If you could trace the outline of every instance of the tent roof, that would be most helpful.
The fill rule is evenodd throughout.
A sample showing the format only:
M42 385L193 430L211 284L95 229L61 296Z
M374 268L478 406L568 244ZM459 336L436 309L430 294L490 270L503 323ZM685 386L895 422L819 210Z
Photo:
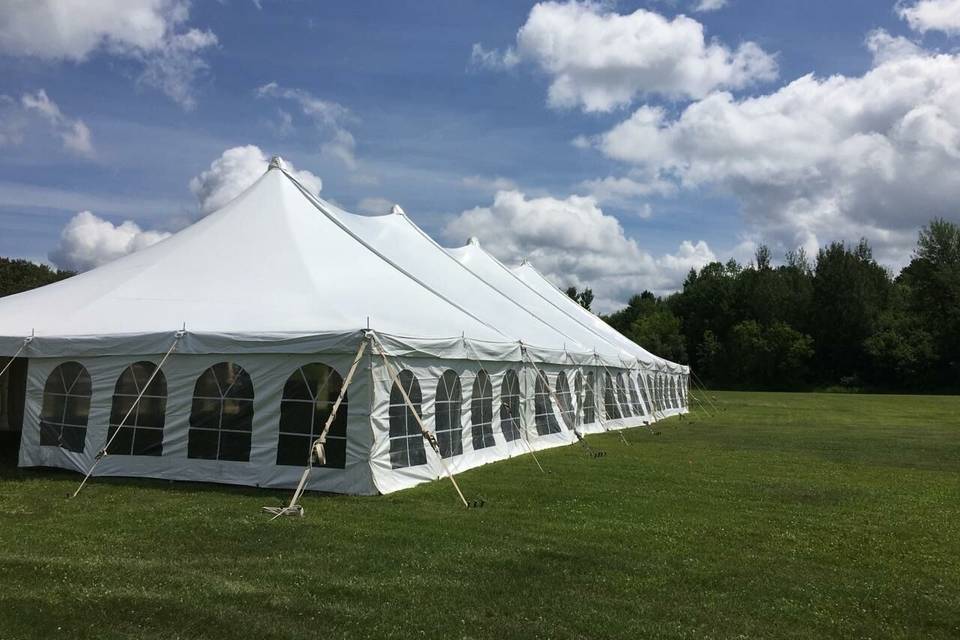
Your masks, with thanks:
M489 357L515 357L518 340L537 350L540 357L563 363L569 352L582 362L596 352L610 366L634 360L662 362L568 299L527 264L512 272L475 244L446 251L396 208L390 215L372 217L353 215L313 195L276 163L256 182L228 205L159 243L72 278L0 300L0 354L13 354L27 335L35 334L28 355L56 355L163 352L181 326L190 337L178 347L182 352L293 351L351 350L363 329L370 328L392 340L393 348L462 358L481 352Z
M497 289L500 294L518 303L539 317L548 321L553 326L561 328L564 334L575 337L580 344L588 345L590 349L615 359L619 358L630 364L637 358L639 352L627 348L580 321L576 315L570 313L549 297L545 296L522 280L509 268L485 250L478 239L472 237L464 247L446 249L449 254L474 273ZM654 357L641 358L648 364L654 363Z
M529 263L525 261L519 266L514 268L513 272L524 282L543 296L549 299L575 317L583 324L590 327L596 332L607 337L613 343L619 345L639 359L646 362L651 362L673 369L683 367L651 353L627 338L600 318L572 300L564 293L557 288L544 276Z
M164 334L171 335L184 325L189 332L249 336L356 332L368 326L387 334L432 338L466 335L473 339L507 343L513 339L447 301L370 250L318 209L282 170L270 170L230 204L162 242L72 278L0 300L0 333L9 345L34 331L38 339Z

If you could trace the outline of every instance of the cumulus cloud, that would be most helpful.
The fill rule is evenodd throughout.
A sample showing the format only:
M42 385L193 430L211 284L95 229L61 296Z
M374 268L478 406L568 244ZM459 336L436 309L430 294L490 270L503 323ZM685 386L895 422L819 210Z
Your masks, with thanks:
M327 138L320 149L323 153L340 161L352 171L357 165L355 154L356 142L346 125L355 119L349 110L341 104L319 98L306 91L299 89L282 87L275 82L271 82L259 87L256 91L256 95L261 98L272 98L291 102L298 107L302 115L311 120L315 127ZM292 119L288 117L280 125L288 131L292 130Z
M37 114L52 127L61 140L65 149L74 153L85 156L93 156L94 150L90 130L82 120L66 117L56 103L49 98L44 89L40 89L34 93L26 93L21 96L21 105L27 111Z
M198 200L201 215L206 215L222 207L235 198L262 176L269 166L270 158L256 145L245 145L228 149L212 162L209 168L190 180L189 187ZM319 194L323 183L319 177L306 170L299 171L290 163L285 163L285 169L312 193Z
M463 211L446 225L442 234L452 244L461 244L470 236L477 236L484 247L504 262L515 263L526 257L558 286L589 286L594 290L597 310L606 311L619 307L633 294L644 289L665 292L677 289L690 268L702 266L716 258L705 242L683 242L676 253L656 257L640 248L634 239L627 237L618 219L603 212L594 198L574 195L564 199L549 197L532 198L516 190L497 192L491 205Z
M602 178L583 181L579 186L601 203L611 203L626 207L636 207L638 200L652 196L665 196L674 194L677 190L674 183L652 172L645 174L640 171L633 171L627 176L609 176ZM641 202L635 212L640 217L650 217L652 210L648 203Z
M751 227L785 248L802 246L810 250L831 239L868 237L878 249L877 255L896 267L904 262L915 239L915 228L935 216L955 217L960 196L960 58L956 55L928 53L878 31L867 42L874 48L876 63L864 76L802 77L769 94L739 99L726 92L717 92L689 105L673 118L662 108L642 106L631 117L592 141L604 154L675 182L681 189L712 185L739 198Z
M719 42L706 40L703 24L682 14L671 20L653 11L639 9L627 15L609 11L607 3L575 2L540 2L532 8L526 22L517 33L515 46L502 53L486 49L480 44L474 44L471 56L474 65L490 68L510 68L522 61L536 65L549 76L548 104L555 108L579 107L588 112L606 112L629 104L638 96L656 94L672 98L699 98L718 88L739 89L756 82L775 79L777 72L776 59L752 42L744 42L734 49Z
M719 10L727 6L729 0L699 0L694 7L694 12L707 12Z
M142 230L136 223L129 221L116 225L95 215L89 211L81 211L74 216L62 230L58 246L48 255L51 262L59 268L77 271L86 271L159 242L169 236L167 232Z
M184 27L189 17L189 2L185 0L58 0L16 1L0 3L0 54L21 57L32 57L50 61L82 62L98 52L138 63L143 68L138 82L159 89L186 109L194 107L193 82L208 68L200 53L218 43L212 31Z
M897 10L901 18L906 20L911 29L923 33L930 31L940 31L951 35L960 33L960 0L919 0L915 2L898 4Z

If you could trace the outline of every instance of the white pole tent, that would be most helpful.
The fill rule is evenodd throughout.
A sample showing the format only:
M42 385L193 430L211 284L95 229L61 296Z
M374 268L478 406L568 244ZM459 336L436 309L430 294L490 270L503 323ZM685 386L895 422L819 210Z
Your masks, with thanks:
M527 264L513 272L473 241L463 248L443 249L401 212L373 217L352 215L310 194L275 160L259 180L229 204L162 242L70 279L0 300L0 364L24 362L20 465L60 467L98 476L131 476L294 489L306 477L306 489L355 494L387 493L497 460L575 442L582 434L636 426L687 411L688 369L650 354L577 305ZM322 457L305 476L318 439L323 440Z

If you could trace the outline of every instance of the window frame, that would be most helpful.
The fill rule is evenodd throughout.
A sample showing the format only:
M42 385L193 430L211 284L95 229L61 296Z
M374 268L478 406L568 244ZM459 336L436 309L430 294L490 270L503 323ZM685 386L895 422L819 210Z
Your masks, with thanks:
M544 436L563 432L556 418L550 392L549 379L545 371L535 367L534 419L538 435Z
M147 360L132 362L119 375L114 386L114 391L111 401L111 410L108 428L109 455L118 455L156 457L163 455L163 441L166 418L166 408L169 397L169 392L165 375L154 362ZM159 419L154 419L155 425L140 424L142 419L141 411L144 406L144 400L155 401L159 408ZM138 451L137 443L138 437L150 436L154 438L159 434L159 442L156 449ZM153 375L153 379L145 390L136 376L135 368L144 365L149 367L144 383ZM129 398L131 404L137 402L129 417L121 428L120 423L131 408L117 405L118 398ZM122 386L128 373L135 388L133 393L122 393ZM129 447L120 448L125 440L125 431L130 431ZM119 427L121 434L113 436Z
M252 450L253 422L255 417L255 390L252 377L244 367L233 361L222 361L205 368L195 381L189 420L187 455L189 459L222 462L232 462L249 463ZM239 407L248 406L248 412L240 417L241 429L232 425L228 428L224 428L225 407L229 404ZM215 402L219 404L216 428L203 425L207 415L214 415L209 410L198 410L198 400L201 404ZM217 448L214 456L204 455L202 435L216 432ZM208 384L205 380L209 373L217 385L219 396L200 395L201 384ZM229 453L225 454L224 447L225 442L230 445L230 449L239 444L238 451L245 451L245 455ZM219 372L226 372L230 375L222 381ZM249 395L239 395L245 388L249 388ZM225 389L223 382L229 382Z
M416 417L413 417L413 411L422 421L423 417L423 396L419 381L412 371L404 369L397 376L391 387L390 395L388 424L389 454L392 469L410 468L427 464L426 450L423 435ZM400 391L401 387L405 391L413 407L408 407ZM405 464L397 464L401 457L402 453ZM399 424L402 417L403 423Z
M493 431L493 386L489 374L481 367L475 376L470 400L471 414L471 438L473 449L477 451L497 445L496 444ZM487 394L483 395L485 390Z
M41 408L38 420L40 446L51 446L75 453L84 453L92 398L92 379L89 372L83 364L73 359L61 363L54 367L47 376L42 394ZM51 420L54 407L49 406L47 401L56 402L50 398L62 398L62 406L59 412L59 421L55 422ZM70 417L78 416L82 413L82 422L66 422L72 406L75 410ZM65 370L73 366L77 367L76 373L68 384ZM54 374L58 374L61 385L59 391L51 389L51 383L56 381ZM71 434L69 441L64 438L65 432ZM77 406L85 408L79 414L76 410ZM80 391L76 392L79 383Z
M500 430L506 442L512 442L522 437L522 408L520 386L520 379L515 369L507 369L504 373L501 381L500 402Z
M305 467L311 464L314 443L321 435L332 408L343 389L343 378L335 367L319 361L299 365L286 379L281 393L280 412L277 424L277 443L275 465L285 467ZM349 403L349 394L345 392L326 438L324 449L326 462L322 465L314 461L312 465L325 468L344 469L346 465L346 454L348 437ZM310 405L310 415L307 429L290 429L293 422L304 417L291 409L301 405ZM296 440L302 440L304 445L302 464L293 462L293 450L287 453L284 442L291 446ZM293 391L297 375L310 398L300 398L288 396L288 390ZM313 370L321 368L325 376L321 384L309 377L315 374Z

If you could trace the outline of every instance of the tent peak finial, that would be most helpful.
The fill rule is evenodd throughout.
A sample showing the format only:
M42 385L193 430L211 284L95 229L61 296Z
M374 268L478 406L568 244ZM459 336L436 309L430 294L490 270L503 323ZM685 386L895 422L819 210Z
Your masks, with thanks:
M405 212L402 207L398 204L394 204L391 208L390 214L394 215L405 215Z
M468 238L467 243L469 245L479 247L480 243L479 238L475 236L472 236Z
M283 162L282 158L278 155L272 156L268 167L268 171L274 169L283 169Z

